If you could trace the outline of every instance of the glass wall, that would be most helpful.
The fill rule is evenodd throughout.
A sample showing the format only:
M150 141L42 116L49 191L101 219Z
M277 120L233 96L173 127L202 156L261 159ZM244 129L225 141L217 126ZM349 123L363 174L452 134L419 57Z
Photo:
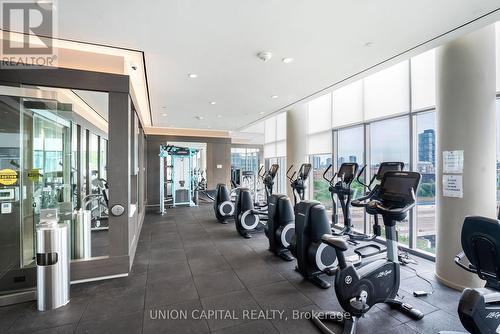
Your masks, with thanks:
M365 138L364 133L364 126L357 126L350 128L344 129L337 131L337 165L339 168L341 164L345 162L354 162L358 163L360 170L364 165L364 154L365 156L364 147ZM365 233L365 216L363 208L359 208L351 207L351 218L355 229L360 232ZM364 186L360 184L357 180L352 182L351 187L354 191L353 195L353 199L355 199L363 196L365 192ZM339 223L343 222L342 210L339 208L338 217L339 215ZM360 178L364 183L365 174Z
M310 192L311 194L310 199L321 202L324 205L331 215L332 206L332 202L331 195L329 189L329 184L323 178L323 174L332 163L332 158L331 154L322 154L318 155L314 155L310 156L310 162L312 165L311 185L312 184ZM326 176L331 179L332 174L332 170L331 168Z
M422 176L417 195L416 224L417 222L417 248L421 250L434 253L436 246L436 203L435 199L436 191L436 135L435 112L419 113L415 117L417 160L417 170Z
M409 170L410 152L409 123L409 117L398 118L375 122L370 124L370 158L371 156L370 167L371 175L374 175L377 171L381 162L394 161L405 163L405 169ZM407 218L404 222L398 224L399 238L399 242L409 246L409 222Z

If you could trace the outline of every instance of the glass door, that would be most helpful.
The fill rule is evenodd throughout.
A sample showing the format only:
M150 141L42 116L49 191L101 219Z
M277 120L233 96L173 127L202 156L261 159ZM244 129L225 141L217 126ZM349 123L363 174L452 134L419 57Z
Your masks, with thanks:
M62 220L68 214L70 220L73 207L71 195L71 123L59 116L59 105L54 94L33 89L0 86L0 114L3 120L0 129L0 293L34 286L36 279L34 269L35 247L35 231L40 218L40 210L48 208L58 208Z

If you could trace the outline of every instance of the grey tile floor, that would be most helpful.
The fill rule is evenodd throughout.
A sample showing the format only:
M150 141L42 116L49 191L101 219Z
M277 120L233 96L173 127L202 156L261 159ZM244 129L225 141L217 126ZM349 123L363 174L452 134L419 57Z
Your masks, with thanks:
M69 305L57 310L40 313L35 310L35 302L0 308L0 333L214 333L218 334L243 333L319 333L308 319L293 319L294 310L305 311L315 309L340 310L333 289L321 290L304 281L294 270L295 262L287 263L273 256L267 249L267 240L263 234L258 234L248 240L240 238L232 223L224 225L215 222L211 205L194 208L178 208L169 210L167 215L148 214L142 230L135 260L129 277L97 282L73 285L71 289L72 299ZM426 313L424 320L414 321L382 305L374 307L358 324L358 333L436 333L440 330L463 330L456 313L460 293L440 285L433 277L433 263L419 259L418 272L433 282L435 291L432 295L419 299L414 298L410 292L417 289L430 290L429 285L415 275L413 271L403 268L400 294L405 300ZM283 312L283 318L249 320L251 312L268 311L272 310ZM224 319L226 313L216 319L192 319L210 310L230 311L233 319ZM186 311L188 319L167 320L153 319L159 315L168 314L171 318ZM340 328L332 326L338 333Z

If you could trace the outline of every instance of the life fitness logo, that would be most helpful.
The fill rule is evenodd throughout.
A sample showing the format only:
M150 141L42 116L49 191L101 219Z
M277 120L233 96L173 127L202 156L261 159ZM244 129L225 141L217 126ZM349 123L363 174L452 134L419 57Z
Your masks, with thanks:
M352 283L352 276L349 275L345 277L345 283L349 285L350 284Z
M6 186L15 184L17 181L18 175L17 177L17 172L11 169L3 169L1 170L0 171L0 185L6 185Z
M376 278L380 278L385 277L392 273L392 270L387 270L379 272L377 276L376 277Z

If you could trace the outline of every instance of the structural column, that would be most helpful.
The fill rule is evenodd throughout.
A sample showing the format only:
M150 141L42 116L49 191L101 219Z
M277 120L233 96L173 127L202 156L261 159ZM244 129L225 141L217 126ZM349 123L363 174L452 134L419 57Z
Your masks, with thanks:
M286 170L293 165L292 170L298 170L302 163L308 162L307 151L307 104L303 104L295 107L286 112L286 132ZM293 198L293 193L288 181L287 179L287 193L290 198Z
M437 82L437 150L436 155L438 160L437 181L437 237L436 274L439 280L452 288L475 287L483 284L476 276L461 269L453 263L455 255L461 251L461 230L465 216L476 215L496 217L496 135L495 94L495 26L489 26L453 41L439 48L437 52L436 68ZM463 172L455 175L461 175L463 179L463 198L443 197L443 151L463 150L464 154Z

